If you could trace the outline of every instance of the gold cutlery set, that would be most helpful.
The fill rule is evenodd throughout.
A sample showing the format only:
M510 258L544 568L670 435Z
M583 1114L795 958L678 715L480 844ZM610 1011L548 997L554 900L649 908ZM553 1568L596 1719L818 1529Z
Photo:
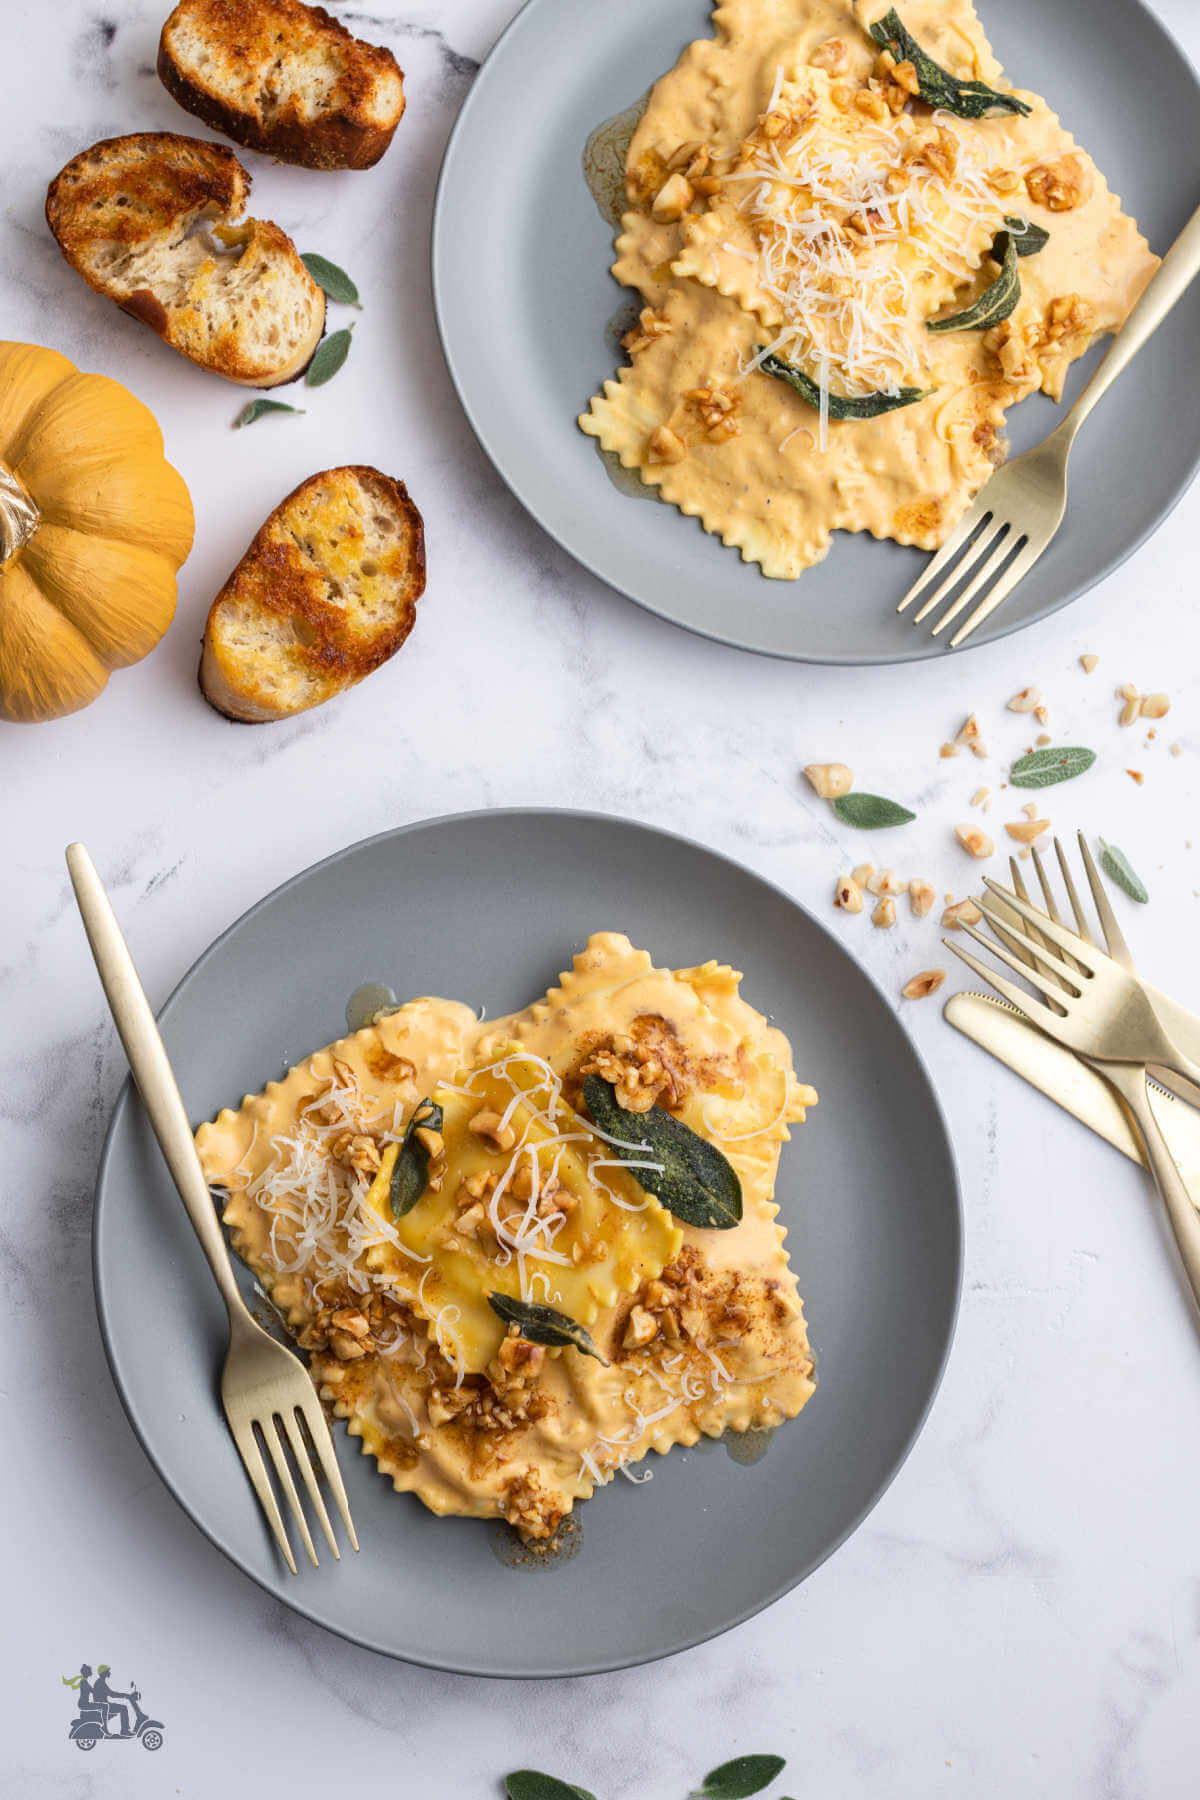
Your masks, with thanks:
M990 938L972 924L961 929L1037 991L1038 998L947 937L943 942L1002 998L999 1003L979 994L957 994L946 1004L946 1019L1119 1148L1146 1163L1162 1196L1192 1293L1200 1305L1200 1173L1200 1115L1179 1100L1200 1102L1200 1038L1200 1018L1139 977L1082 834L1078 841L1105 948L1096 945L1062 845L1055 839L1056 855L1076 927L1072 931L1061 918L1044 861L1036 849L1032 853L1045 909L1032 904L1016 860L1011 860L1012 888L985 877L988 893L975 901L995 936Z

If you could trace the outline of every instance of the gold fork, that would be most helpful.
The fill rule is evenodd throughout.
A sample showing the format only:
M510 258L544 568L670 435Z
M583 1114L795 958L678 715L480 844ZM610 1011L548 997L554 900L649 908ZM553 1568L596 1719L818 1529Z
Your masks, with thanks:
M1050 1005L1036 999L947 937L944 942L973 972L1048 1036L1071 1048L1118 1091L1138 1125L1149 1165L1164 1203L1192 1294L1200 1307L1200 1216L1175 1163L1149 1100L1147 1063L1162 1064L1193 1082L1200 1081L1200 1069L1174 1045L1159 1021L1143 984L1088 942L1030 904L1023 895L985 877L995 899L976 902L1002 941L996 944L971 925L961 926L972 938L1045 993ZM1059 853L1074 908L1079 901L1060 849ZM1089 881L1095 874L1087 858Z
M67 864L97 969L149 1120L225 1302L231 1337L220 1384L224 1411L240 1455L287 1565L295 1575L296 1564L260 1447L261 1438L313 1566L319 1562L282 1441L285 1437L335 1559L340 1555L314 1470L314 1459L334 1496L351 1546L359 1548L329 1429L310 1377L300 1360L258 1325L241 1298L180 1094L151 1010L110 903L86 848L77 842L66 849Z
M1200 271L1200 211L1198 207L1142 293L1083 392L1050 437L993 473L950 536L897 606L902 614L938 575L944 577L914 615L913 624L919 623L963 581L968 583L931 627L936 637L991 583L990 589L949 642L958 648L1001 604L1049 546L1064 516L1068 494L1067 463L1077 431L1104 393L1149 338Z

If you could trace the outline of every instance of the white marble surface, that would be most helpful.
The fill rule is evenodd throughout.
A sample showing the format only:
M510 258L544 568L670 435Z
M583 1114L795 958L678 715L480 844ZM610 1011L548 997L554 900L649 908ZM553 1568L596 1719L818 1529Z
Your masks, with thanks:
M157 1000L215 934L274 884L348 841L422 815L495 804L576 803L682 828L747 861L824 914L836 873L864 853L798 779L804 762L845 758L865 785L906 797L921 817L894 850L902 869L962 894L969 871L950 834L1030 732L1003 704L1030 681L1046 689L1055 736L1096 746L1103 767L1048 797L1055 826L1099 830L1123 844L1154 890L1148 911L1117 902L1148 973L1183 955L1196 998L1197 659L1194 491L1136 558L1084 601L1014 641L903 671L806 669L743 656L661 626L581 572L521 514L475 446L447 382L430 317L427 260L431 200L442 144L474 70L507 18L511 0L376 1L382 20L339 6L348 22L393 44L408 74L409 111L386 162L372 175L317 178L252 158L256 209L353 270L366 298L348 367L299 420L229 432L239 395L175 357L68 274L41 220L46 179L83 144L134 128L190 129L151 73L161 8L142 0L80 0L39 9L6 5L6 192L0 230L6 335L37 338L125 381L154 408L195 499L200 529L168 640L81 716L41 728L0 728L3 804L0 961L0 1391L9 1475L3 1485L5 1796L247 1793L277 1780L281 1753L320 1790L374 1793L491 1796L507 1767L548 1765L611 1800L680 1800L704 1769L739 1750L775 1749L790 1757L785 1792L842 1799L947 1795L1163 1800L1197 1791L1200 1576L1196 1532L1200 1350L1145 1179L952 1033L929 1002L904 1013L941 1086L961 1158L968 1226L963 1312L948 1374L922 1438L891 1490L855 1537L800 1590L727 1637L662 1666L583 1682L510 1685L444 1677L395 1665L294 1618L228 1565L177 1509L134 1442L109 1378L94 1319L89 1260L91 1187L104 1124L124 1073L67 891L61 850L75 836L90 842ZM236 728L205 707L193 678L209 598L273 503L314 466L374 461L405 476L427 519L431 580L416 633L396 664L343 703L276 728ZM65 1674L86 1657L135 1674L170 1730L159 1756L103 1745L86 1761L67 1743ZM933 920L884 932L843 920L844 940L892 994L916 968L946 961ZM1115 682L1169 690L1173 709L1156 741L1116 728ZM937 746L974 706L995 749L991 761L938 761ZM1191 52L1200 51L1195 0L1155 0Z

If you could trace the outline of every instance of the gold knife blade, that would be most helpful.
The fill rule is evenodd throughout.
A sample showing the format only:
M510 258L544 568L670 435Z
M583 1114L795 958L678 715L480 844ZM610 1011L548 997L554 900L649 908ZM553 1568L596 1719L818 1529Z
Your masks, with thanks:
M1104 1080L1070 1050L1043 1035L1006 1002L976 992L962 991L950 997L942 1011L948 1022L1001 1061L1132 1160L1145 1165L1139 1137L1123 1102ZM1200 1193L1200 1112L1172 1096L1151 1079L1149 1089L1152 1107L1181 1175L1195 1199Z

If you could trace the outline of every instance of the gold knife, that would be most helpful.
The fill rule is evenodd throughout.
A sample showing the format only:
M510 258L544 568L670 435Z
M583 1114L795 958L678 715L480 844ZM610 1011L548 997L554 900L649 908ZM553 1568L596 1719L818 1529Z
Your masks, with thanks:
M1130 1114L1114 1090L1070 1050L1046 1037L1005 1002L970 990L953 994L944 1007L945 1019L1130 1158L1145 1165L1141 1143ZM1200 1112L1166 1091L1152 1079L1147 1083L1151 1104L1183 1180L1194 1197L1200 1196Z

